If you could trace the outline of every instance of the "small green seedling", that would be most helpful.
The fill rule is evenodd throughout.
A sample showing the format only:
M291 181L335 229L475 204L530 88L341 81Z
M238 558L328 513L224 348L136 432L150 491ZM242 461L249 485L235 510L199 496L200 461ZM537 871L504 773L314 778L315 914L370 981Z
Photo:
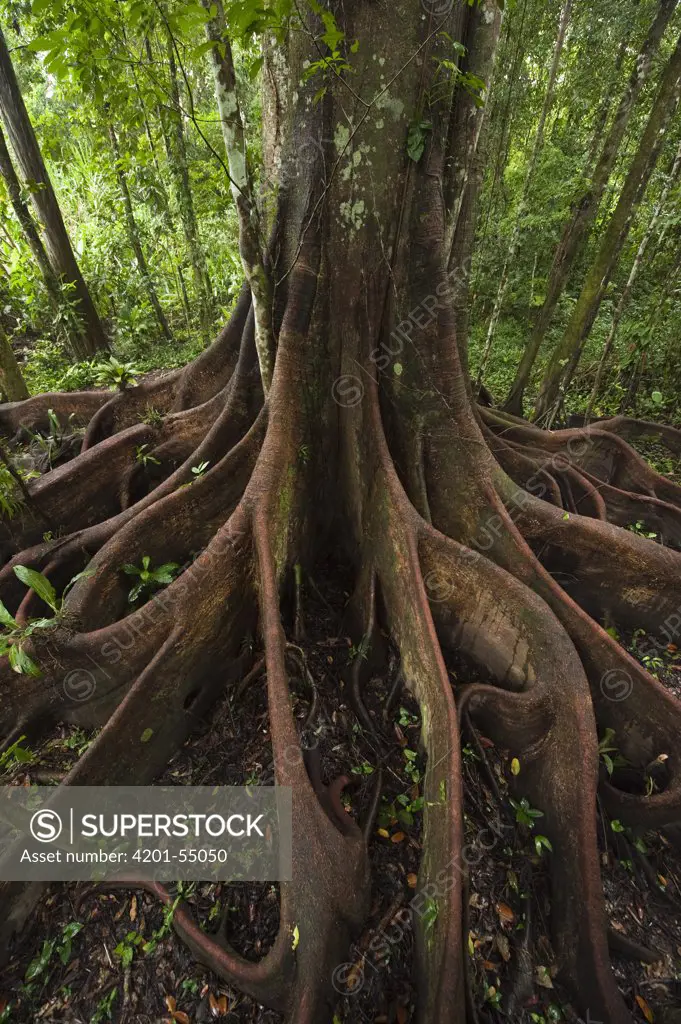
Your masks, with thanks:
M599 754L605 766L608 775L611 776L616 767L623 767L628 764L627 760L620 754L617 746L612 743L615 735L615 729L607 728L602 739L600 740L598 748Z
M107 995L100 1000L91 1019L91 1024L104 1024L105 1021L110 1021L113 1014L113 1006L118 994L118 988L113 988Z
M158 428L163 424L164 418L163 413L154 406L148 406L142 421L150 426Z
M42 573L19 564L13 568L17 578L32 590L53 612L53 617L30 619L26 625L20 625L0 600L0 656L7 656L11 667L16 673L37 676L41 675L40 669L24 650L24 644L35 631L54 627L62 613L64 599L68 592L79 579L93 575L93 570L87 569L73 577L66 586L61 598L58 598L52 584Z
M550 853L553 850L552 845L547 837L542 835L534 835L534 841L535 849L538 856L541 856L544 849L548 850Z
M403 754L405 758L405 773L414 785L418 784L421 780L421 772L416 763L417 756L416 752L407 748L403 748Z
M173 562L166 563L153 570L151 566L151 556L144 555L141 567L129 563L123 566L123 570L127 575L139 577L137 581L131 588L128 597L129 602L133 603L144 593L150 594L157 589L172 582L176 575L180 565Z
M543 812L537 809L531 807L527 799L524 797L518 802L511 798L510 801L513 808L514 808L516 821L520 824L525 826L530 829L534 829L535 819L543 816Z
M371 644L369 635L365 635L359 643L360 644L351 644L349 651L349 657L352 662L358 659L366 660L367 659Z
M97 386L115 388L119 390L124 390L129 386L136 386L135 378L138 372L132 363L124 363L111 356L108 361L98 364L95 382Z
M5 464L0 464L0 513L6 520L11 520L23 506L25 502L24 496L19 488L15 478ZM27 471L17 468L15 472L25 481L39 476L40 474L32 470Z
M401 706L400 705L398 722L401 727L405 728L417 725L419 721L419 717Z
M431 897L427 897L425 901L422 916L425 931L428 932L433 928L438 916L438 907L436 901Z
M114 948L114 954L120 961L124 968L130 966L134 958L135 950L139 947L145 944L144 936L138 932L131 931L126 934L124 939Z
M204 475L210 464L207 460L196 465L191 468L191 472L195 479L198 479Z
M27 747L22 746L22 742L26 739L26 735L22 735L0 755L0 770L11 768L18 764L31 762L36 755Z
M136 447L135 455L136 461L146 468L147 465L152 464L160 465L160 461L150 453L146 451L148 444L144 444Z
M628 525L627 529L640 536L650 539L656 539L658 535L656 532L648 531L645 527L643 522L639 520Z

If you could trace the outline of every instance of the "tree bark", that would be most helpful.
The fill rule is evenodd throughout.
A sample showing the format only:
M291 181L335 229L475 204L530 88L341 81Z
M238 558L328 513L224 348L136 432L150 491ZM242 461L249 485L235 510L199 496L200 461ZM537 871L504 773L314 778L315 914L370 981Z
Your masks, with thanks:
M654 56L676 5L676 0L660 0L658 11L640 51L603 146L589 186L574 205L571 218L566 224L554 255L546 288L546 295L504 406L507 411L521 416L524 393L535 362L563 290L596 215L636 101L651 71Z
M8 402L21 401L29 397L29 392L8 338L2 326L0 326L0 387Z
M615 342L620 322L639 273L650 242L653 237L661 213L664 208L670 192L677 181L681 172L681 143L673 162L671 170L664 184L640 243L627 280L614 313L611 326L599 362L596 375L585 413L586 423L590 421L595 403L598 396L606 365Z
M107 126L113 152L116 175L123 200L125 218L129 242L135 256L141 274L144 280L147 293L158 323L164 336L171 342L172 336L166 317L159 300L150 270L147 263L141 243L133 209L125 171L122 163L118 138L113 124L109 121Z
M62 283L73 288L77 320L83 331L73 333L71 344L76 358L85 358L109 347L98 314L76 260L53 188L48 174L20 91L4 36L0 28L0 117L4 123L24 180L30 189L32 205L41 224L47 252L53 271Z
M23 231L25 239L33 255L40 270L48 295L54 306L58 308L61 298L60 283L53 271L46 252L29 209L22 197L20 184L15 172L2 130L0 128L0 172L5 182L12 207Z
M629 170L615 209L604 233L596 256L587 274L565 333L552 355L544 375L535 409L535 417L552 417L554 405L559 399L562 382L571 359L575 357L575 365L584 342L597 315L601 300L628 233L633 215L646 187L655 165L664 137L665 128L678 103L681 84L681 35L665 69L653 106Z
M210 52L217 104L228 163L231 190L238 214L239 228L239 248L245 276L251 290L255 324L255 341L265 394L269 391L274 363L274 337L272 319L272 281L264 260L265 248L263 233L248 157L231 48L226 32L224 13L221 0L201 0L208 12L214 7L217 13L206 24L206 37L213 45Z
M560 14L558 27L545 95L535 135L532 151L528 162L511 238L504 263L494 304L489 323L484 347L478 372L478 385L481 383L492 348L494 335L501 312L509 280L509 270L515 258L530 195L530 190L538 160L543 147L546 119L553 103L553 97L560 59L566 35L573 0L565 0Z

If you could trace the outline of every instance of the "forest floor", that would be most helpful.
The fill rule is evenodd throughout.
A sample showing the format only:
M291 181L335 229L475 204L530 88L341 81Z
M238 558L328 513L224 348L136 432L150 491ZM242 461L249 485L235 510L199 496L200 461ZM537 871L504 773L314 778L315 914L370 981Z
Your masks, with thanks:
M382 802L370 846L373 902L369 919L346 964L335 1013L338 1024L406 1024L413 1019L415 991L412 982L413 934L407 910L427 915L428 907L416 889L420 847L420 785L425 766L419 747L420 722L417 707L406 692L397 690L385 715L395 678L395 662L365 690L365 703L377 730L374 737L359 725L349 694L349 674L355 652L343 630L343 613L350 589L342 567L325 565L303 587L305 635L299 656L317 690L317 714L304 735L307 748L318 748L325 781L349 771L357 783L346 791L347 809L361 820L367 809L377 771L382 771ZM198 965L172 934L170 914L147 896L126 891L106 892L85 884L52 885L0 976L0 1021L29 1022L205 1022L212 1020L274 1024L282 1018L224 986L219 979ZM549 937L548 851L541 843L541 817L532 818L533 828L508 796L513 774L523 771L485 737L472 732L463 736L466 843L466 889L469 982L481 1024L510 1020L531 1023L578 1019L559 984ZM681 859L661 834L635 835L599 813L603 879L611 928L657 954L647 964L612 955L618 982L635 1015L667 1024L678 1019L666 1012L681 1002ZM263 677L253 679L244 693L225 697L177 754L158 783L175 785L270 784L273 778ZM223 926L232 946L249 959L262 957L274 939L278 923L278 892L275 884L183 884L182 893L207 931ZM4 769L4 784L57 783L92 739L84 731L61 727ZM660 663L649 667L681 697L681 651L670 645L658 654ZM306 679L294 680L296 716L305 721L311 705ZM472 678L463 666L449 666L453 687ZM636 654L642 643L641 634L620 639Z
M344 565L323 564L302 582L303 636L294 637L294 614L284 623L290 643L294 711L302 725L308 718L314 691L317 710L303 732L305 748L318 752L324 782L348 773L354 782L343 794L347 810L362 822L380 772L382 797L369 848L372 877L372 911L339 977L335 1024L406 1024L415 1019L412 919L417 913L429 928L429 902L418 892L424 760L419 741L421 725L417 706L400 682L397 658L386 643L382 664L362 694L373 728L368 731L357 716L350 682L354 660L368 654L352 647L344 622L352 582ZM171 914L146 895L124 890L110 892L85 884L51 885L0 974L0 1022L92 1024L239 1022L274 1024L283 1018L229 988L197 963L172 933ZM522 800L522 765L468 726L462 738L466 845L461 867L465 903L468 983L479 1024L537 1024L579 1020L559 982L549 935L548 868L552 852L541 835L541 815ZM607 911L612 932L644 947L641 959L612 950L614 973L635 1020L679 1024L681 999L681 856L662 833L638 834L609 819L599 806L599 842ZM157 782L168 785L269 785L273 776L264 676L255 675L243 691L228 693L196 728ZM211 884L185 883L177 888L208 932L223 928L232 946L250 960L262 957L275 938L279 918L278 886L264 883ZM0 760L0 784L57 784L94 738L82 730L60 726L29 748L25 743ZM634 630L617 634L618 640L681 700L681 645ZM602 736L602 773L627 771L617 751L616 736ZM448 665L453 689L476 678L468 667L450 659ZM664 471L678 480L678 466L665 461ZM664 456L652 448L644 453L658 464Z

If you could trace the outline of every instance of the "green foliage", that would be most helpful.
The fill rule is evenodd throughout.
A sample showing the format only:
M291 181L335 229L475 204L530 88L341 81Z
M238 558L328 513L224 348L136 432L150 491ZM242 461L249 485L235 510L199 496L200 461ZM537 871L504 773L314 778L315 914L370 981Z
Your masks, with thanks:
M22 745L24 740L26 740L26 736L22 735L3 752L0 755L0 771L4 771L12 768L19 764L24 764L29 763L34 760L35 755L29 748Z
M112 1019L114 1003L118 994L117 988L113 988L109 993L100 1000L91 1019L91 1024L101 1024Z
M136 382L135 378L138 371L132 363L122 363L112 355L108 361L100 363L97 368L95 383L100 386L109 386L123 390L130 385L134 386Z
M13 570L17 578L38 596L53 613L52 617L31 619L25 624L19 624L0 600L0 657L7 656L12 669L19 674L28 674L36 677L41 675L41 671L24 649L25 644L35 632L53 628L63 613L64 598L78 580L92 575L93 571L87 569L73 577L66 586L61 598L57 597L55 590L50 582L42 573L22 565L16 565Z
M615 731L607 727L602 738L599 742L598 750L601 759L610 777L616 767L624 767L629 763L620 753L618 748L613 742L615 735Z
M435 899L429 896L425 898L423 912L421 916L423 921L425 931L428 932L433 928L438 916L438 907Z
M159 465L160 461L147 451L149 444L145 444L136 447L135 456L136 461L146 468L147 465L154 464Z
M536 818L543 817L543 812L530 806L528 799L524 797L517 801L510 797L510 802L514 810L517 823L522 825L533 830Z
M411 160L418 162L422 157L427 141L428 135L432 130L432 124L430 121L421 120L411 123L408 129L407 142L407 153Z
M65 926L59 939L45 939L39 953L29 964L25 973L25 981L29 983L37 980L48 974L55 952L63 965L67 964L71 958L73 939L79 934L83 927L80 922L72 921Z
M639 535L649 539L657 539L657 532L648 531L645 527L643 521L636 521L636 522L628 525L627 529Z
M7 520L11 520L23 506L25 500L16 480L5 463L0 463L0 514ZM34 472L17 468L17 472L23 480L27 480L38 475Z
M179 564L171 562L163 564L154 570L151 566L151 557L144 555L140 567L129 563L122 566L122 571L128 575L137 577L137 582L130 588L128 598L132 604L141 596L147 597L156 590L172 582L176 575L179 568Z
M381 806L378 817L379 824L384 827L398 821L405 827L412 827L415 821L415 815L423 811L424 800L421 796L414 798L407 794L400 794L391 802L384 801Z
M42 469L52 469L55 462L68 446L69 440L76 430L73 425L74 415L69 416L67 423L63 425L53 410L49 408L47 412L49 426L46 434L38 433L32 433L33 443L43 452L46 465ZM25 475L26 479L40 474L34 472Z

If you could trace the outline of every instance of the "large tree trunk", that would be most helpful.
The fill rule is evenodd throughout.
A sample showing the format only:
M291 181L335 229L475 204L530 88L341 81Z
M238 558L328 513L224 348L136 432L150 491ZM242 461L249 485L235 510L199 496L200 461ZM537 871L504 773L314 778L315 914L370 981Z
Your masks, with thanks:
M509 279L509 269L513 266L528 205L536 167L543 147L545 125L553 100L560 59L566 35L573 0L565 0L559 18L558 27L544 99L536 130L532 151L528 162L511 238L503 266L496 297L490 318L484 347L478 373L478 383L482 380L492 348L494 336L503 305Z
M0 410L4 431L43 421L47 409L89 421L80 456L29 486L43 513L60 526L58 540L42 540L44 525L27 512L3 538L12 557L0 574L1 599L13 614L32 615L38 603L12 573L18 563L44 571L59 588L88 561L93 571L67 594L64 623L28 646L44 677L21 679L0 663L0 722L6 733L60 720L103 726L64 784L141 784L154 780L219 694L241 701L245 688L266 698L275 780L293 792L293 880L282 884L278 938L259 962L248 961L197 925L189 908L153 882L146 887L173 909L172 925L194 953L231 984L298 1024L332 1024L335 1003L354 994L350 945L365 929L371 902L371 846L381 776L361 824L340 802L349 777L329 767L326 748L306 757L293 706L292 660L300 657L284 596L318 559L335 553L354 575L347 627L371 655L352 662L351 712L373 740L382 727L365 708L375 671L387 671L386 633L399 660L399 677L420 704L424 754L422 853L412 911L418 1022L444 1024L464 1019L475 993L467 994L462 789L458 715L521 765L521 795L543 812L542 831L551 841L551 928L560 977L584 1015L607 1024L632 1024L610 970L597 841L598 727L615 729L622 754L642 771L660 751L668 752L666 785L657 792L637 795L600 780L607 811L624 823L659 829L681 819L680 705L598 624L604 614L635 627L654 627L681 604L681 555L620 527L641 517L668 540L681 541L681 490L646 466L606 424L590 432L546 432L473 405L467 373L463 288L448 267L468 267L478 170L472 162L449 251L445 187L450 148L476 136L464 109L471 97L441 70L452 57L452 41L468 40L467 66L473 73L488 62L501 17L497 3L443 5L395 0L388 31L383 5L347 0L333 9L355 74L345 78L323 69L305 81L303 71L317 59L322 25L309 11L303 28L289 26L286 46L267 38L264 163L281 185L272 243L276 353L271 387L264 401L248 289L219 339L183 371L117 395L92 415L94 396L43 396ZM120 567L146 556L188 566L151 604L131 612ZM36 887L6 885L1 938L7 943L35 906ZM91 696L78 703L62 683L88 664ZM406 149L411 125L429 124L422 155ZM141 444L158 460L151 471L133 460ZM142 419L149 403L166 414L158 426ZM259 649L253 669L245 636L256 631ZM626 420L609 426L635 436L641 425ZM681 451L681 434L667 427L665 441ZM461 678L446 671L456 657L467 666ZM209 469L197 479L191 469L204 460ZM625 682L627 700L609 699ZM452 123L470 125L460 140ZM382 732L377 746L396 741Z
M5 126L24 180L29 185L32 202L43 231L47 253L53 271L63 285L71 286L73 290L72 301L75 300L78 326L71 337L71 344L76 358L85 358L92 355L99 349L107 349L108 343L95 307L74 255L58 203L41 154L16 78L4 37L0 28L0 116Z
M666 67L647 122L631 164L616 206L601 240L597 254L586 275L581 291L562 339L553 352L546 369L535 408L535 419L546 417L549 427L560 405L561 387L569 371L574 372L584 343L598 312L602 298L628 233L634 213L641 199L654 168L664 139L666 126L678 104L681 87L681 35Z
M651 71L654 56L676 5L676 0L660 0L658 11L639 53L626 88L622 96L589 185L573 208L572 216L565 226L554 256L546 288L546 294L504 407L510 413L522 415L523 397L534 365L559 300L575 262L584 245L597 213L637 99Z
M112 148L117 179L123 200L125 218L129 242L135 256L137 264L145 284L148 297L163 335L171 342L172 336L164 311L161 306L147 261L143 250L133 209L125 171L121 158L119 143L113 123L109 122L107 126Z

